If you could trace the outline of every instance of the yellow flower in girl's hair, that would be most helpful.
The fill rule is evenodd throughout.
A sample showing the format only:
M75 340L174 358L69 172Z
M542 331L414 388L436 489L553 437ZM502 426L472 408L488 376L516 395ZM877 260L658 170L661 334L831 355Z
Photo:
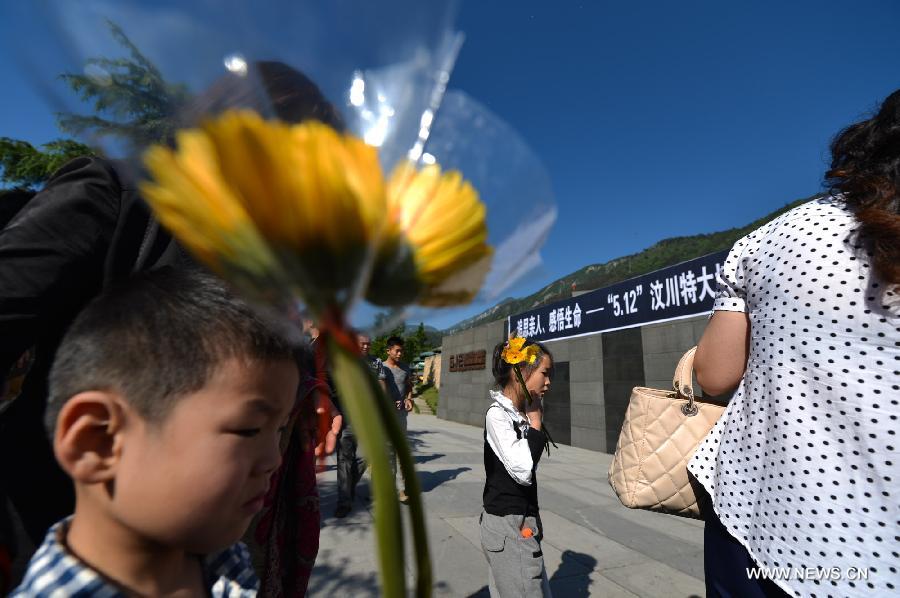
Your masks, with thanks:
M509 339L508 343L501 353L501 358L507 363L513 365L519 364L525 362L529 364L533 364L540 350L538 346L533 344L523 348L526 338L516 336Z
M145 162L153 180L140 188L160 219L197 256L218 271L254 271L276 264L312 306L319 307L353 288L383 224L386 207L385 185L376 149L359 140L315 121L295 125L265 120L253 111L236 109L204 123L201 128L182 131L176 135L177 150L155 145L145 154Z
M418 170L412 163L403 163L394 170L387 184L387 227L381 240L367 297L373 303L381 305L402 305L414 302L429 306L446 306L470 302L479 291L490 266L491 248L487 243L486 209L472 185L457 171L441 172L439 165L430 165Z
M533 364L537 357L540 352L540 348L536 345L530 345L523 350L526 354L526 360L529 365Z
M513 336L508 340L507 346L510 350L515 351L521 351L526 341L525 337Z

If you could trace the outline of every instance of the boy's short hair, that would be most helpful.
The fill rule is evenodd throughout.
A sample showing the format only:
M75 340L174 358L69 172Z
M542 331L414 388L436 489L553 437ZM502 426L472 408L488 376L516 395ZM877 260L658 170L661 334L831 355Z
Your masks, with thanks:
M197 269L163 268L134 278L96 297L76 318L60 344L49 378L49 396L45 423L52 436L59 412L67 400L81 392L95 390L120 392L142 417L153 423L161 422L180 398L203 387L221 363L230 358L267 361L293 360L292 346L249 306L232 295L221 281Z
M398 346L402 347L404 346L404 342L402 338L398 336L392 336L387 339L386 343L386 347Z

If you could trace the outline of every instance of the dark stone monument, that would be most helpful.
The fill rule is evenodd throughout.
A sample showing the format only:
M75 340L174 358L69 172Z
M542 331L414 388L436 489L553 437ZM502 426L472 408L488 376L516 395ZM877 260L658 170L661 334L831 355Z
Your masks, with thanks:
M555 443L571 445L571 408L569 362L556 362L554 366L554 370L550 389L544 398L544 419Z

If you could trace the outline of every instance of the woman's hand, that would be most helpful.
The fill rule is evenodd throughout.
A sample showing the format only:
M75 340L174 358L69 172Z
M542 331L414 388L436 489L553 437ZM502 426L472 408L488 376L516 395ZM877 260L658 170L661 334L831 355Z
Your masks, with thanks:
M325 418L327 422L325 429L326 433L324 438L317 438L314 453L316 457L320 457L332 454L336 447L337 438L341 430L343 419L342 415L337 410L329 397L323 397L323 401L316 407L315 413L320 418Z
M541 397L533 397L531 402L526 405L526 417L528 418L530 426L538 430L542 429L542 418L543 414L542 401Z

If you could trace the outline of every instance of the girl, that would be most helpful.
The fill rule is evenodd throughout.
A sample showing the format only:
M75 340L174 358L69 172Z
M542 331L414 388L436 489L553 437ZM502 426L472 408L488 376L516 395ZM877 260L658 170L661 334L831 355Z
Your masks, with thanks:
M532 364L524 363L521 370L530 401L518 380L512 366L501 357L506 343L497 344L493 357L493 373L498 389L489 391L493 402L486 412L484 454L486 479L483 496L483 512L480 520L482 546L489 565L489 592L493 598L551 597L541 546L543 531L538 508L536 468L546 442L546 436L542 429L542 398L550 386L553 362L550 352L540 343L526 341L524 348L534 344L539 350Z

